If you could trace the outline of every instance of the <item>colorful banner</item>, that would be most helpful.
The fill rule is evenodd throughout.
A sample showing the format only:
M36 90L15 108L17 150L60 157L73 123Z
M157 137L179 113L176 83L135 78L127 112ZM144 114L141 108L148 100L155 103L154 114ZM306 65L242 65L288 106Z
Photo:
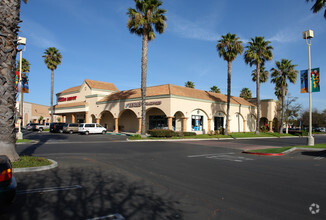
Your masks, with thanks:
M315 92L320 92L320 72L319 68L315 68L311 70L311 74L312 90L310 91ZM308 93L308 70L302 70L300 71L301 87L301 93Z
M25 93L29 93L29 88L28 81L29 81L28 77L28 73L22 73L22 92ZM16 91L19 92L19 86L18 88L19 80L19 73L20 72L16 71L15 81Z
M312 92L320 92L320 73L319 68L314 68L316 69L312 69L311 80L312 78Z
M28 81L29 81L28 77L28 73L22 73L22 92L25 93L29 93L29 88Z
M308 93L308 70L302 70L300 71L301 85L301 93Z

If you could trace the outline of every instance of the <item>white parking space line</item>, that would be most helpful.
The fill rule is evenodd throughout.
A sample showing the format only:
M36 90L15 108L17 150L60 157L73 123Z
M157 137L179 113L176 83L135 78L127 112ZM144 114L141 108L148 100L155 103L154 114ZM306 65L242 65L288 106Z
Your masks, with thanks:
M18 194L27 194L38 193L51 192L58 191L69 190L73 190L82 188L82 186L78 185L74 185L72 186L55 187L43 188L33 189L23 190L19 190L15 193Z
M100 217L90 218L92 219L86 219L89 220L96 220L105 219L112 220L110 219L115 220L125 220L125 218L120 214L113 214L109 215Z
M225 160L228 161L238 162L251 161L255 159L253 159L240 156L235 156L234 153L218 153L216 154L210 154L194 155L187 156L190 158L203 157L209 159Z

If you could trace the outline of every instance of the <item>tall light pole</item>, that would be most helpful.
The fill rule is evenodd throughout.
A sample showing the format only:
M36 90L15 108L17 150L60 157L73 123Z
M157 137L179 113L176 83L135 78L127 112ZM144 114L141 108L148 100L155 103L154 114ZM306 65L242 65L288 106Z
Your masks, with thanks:
M19 79L18 83L19 99L19 118L18 122L19 126L18 132L16 135L17 139L23 139L23 133L21 132L21 128L23 112L22 94L22 58L22 53L23 49L18 50L20 51L19 69ZM26 38L22 37L18 37L18 45L24 45L24 49L25 48L26 42Z
M312 30L308 30L304 32L303 33L303 39L305 39L308 46L308 84L309 102L309 127L308 142L308 146L314 146L314 138L312 135L312 90L311 71L311 51L310 53L311 40L314 36L314 32Z

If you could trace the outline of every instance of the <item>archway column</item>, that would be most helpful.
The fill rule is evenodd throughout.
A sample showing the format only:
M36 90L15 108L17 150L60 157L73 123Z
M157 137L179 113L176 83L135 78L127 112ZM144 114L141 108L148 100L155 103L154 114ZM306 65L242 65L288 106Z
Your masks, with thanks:
M72 123L75 123L76 119L76 118L75 114L72 114Z
M142 118L140 116L138 119L138 129L137 133L141 133L141 122Z
M243 119L243 132L246 132L246 121L247 120Z
M99 124L100 124L100 118L96 118L96 123Z
M88 112L85 112L85 123L88 123Z
M182 132L186 132L187 130L187 119L189 118L185 117L182 117Z
M169 116L171 117L167 117L168 119L168 130L172 130L172 121L173 117Z
M208 119L208 132L207 130L208 134L211 130L211 120L213 119L209 118Z
M114 132L117 133L119 132L118 125L119 121L118 123L118 118L114 118L115 124L115 128Z
M269 132L272 132L273 134L273 121L269 121Z

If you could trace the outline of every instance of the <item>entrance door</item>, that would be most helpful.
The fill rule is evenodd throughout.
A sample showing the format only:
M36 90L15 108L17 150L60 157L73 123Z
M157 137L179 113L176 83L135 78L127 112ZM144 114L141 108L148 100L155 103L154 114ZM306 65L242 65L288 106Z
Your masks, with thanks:
M224 128L224 117L214 117L214 129L215 131L221 129L219 128Z

